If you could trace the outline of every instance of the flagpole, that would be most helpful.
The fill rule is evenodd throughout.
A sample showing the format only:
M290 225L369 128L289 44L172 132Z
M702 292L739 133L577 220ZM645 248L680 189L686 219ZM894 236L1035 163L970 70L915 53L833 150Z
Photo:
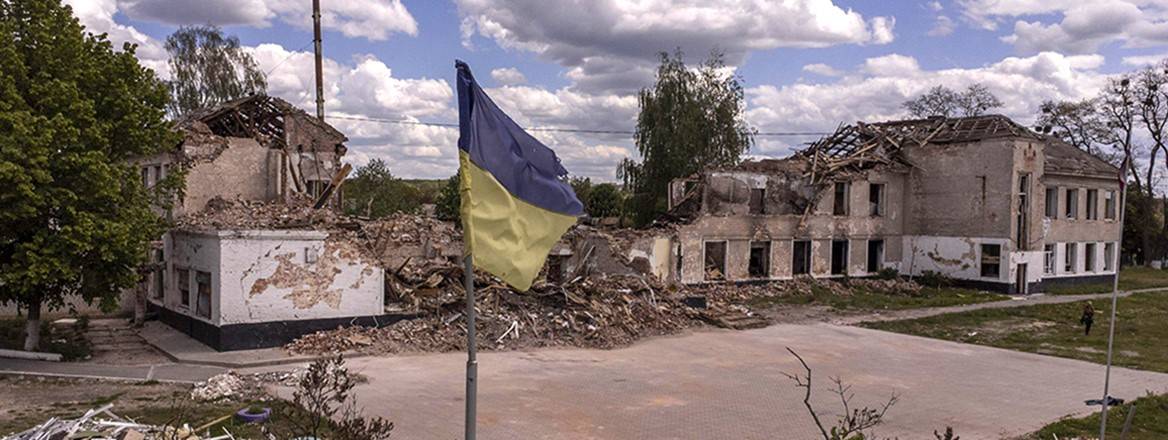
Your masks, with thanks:
M472 440L476 439L477 381L477 365L476 354L475 303L473 258L469 251L465 256L465 266L464 270L466 298L466 312L468 351L468 357L466 369L465 440ZM464 235L464 241L468 238Z
M1110 372L1112 364L1114 333L1116 324L1118 292L1118 285L1121 263L1123 232L1126 207L1126 169L1128 162L1125 157L1121 171L1120 185L1120 197L1118 221L1120 226L1120 237L1116 252L1114 265L1115 269L1115 275L1113 279L1113 288L1110 313L1104 385L1100 426L1100 440L1105 440L1109 399Z

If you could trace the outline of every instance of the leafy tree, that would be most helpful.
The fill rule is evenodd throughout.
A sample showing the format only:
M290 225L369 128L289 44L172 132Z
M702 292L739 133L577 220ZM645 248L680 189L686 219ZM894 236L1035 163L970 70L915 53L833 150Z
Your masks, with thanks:
M456 174L447 179L439 193L436 201L435 216L441 220L452 221L460 225L460 173Z
M589 193L587 205L588 213L594 217L613 217L620 216L624 205L624 195L618 186L612 183L602 183L592 187Z
M169 63L172 79L169 83L171 99L169 109L171 116L177 117L189 112L250 95L265 92L267 84L265 76L251 55L243 50L237 37L224 35L217 26L183 26L167 38L165 47L170 57Z
M618 175L632 194L631 206L635 224L644 225L666 210L668 187L671 180L697 172L704 167L736 164L753 143L753 132L743 120L744 96L739 77L725 73L723 55L714 51L709 59L694 69L688 68L683 61L681 51L672 54L662 53L655 86L641 90L639 96L640 110L634 139L642 162L624 159L618 168Z
M351 215L361 215L377 218L400 212L416 212L420 207L420 192L412 185L392 176L386 163L381 159L373 159L368 164L357 169L355 176L345 183L345 212Z
M1036 123L1036 129L1041 132L1051 134L1078 148L1093 154L1101 154L1103 145L1107 139L1107 125L1098 107L1097 99L1085 99L1080 101L1045 101L1040 107L1040 111Z
M41 310L61 306L67 294L110 306L116 302L118 290L132 286L140 279L135 269L146 260L147 243L165 231L162 220L151 211L152 192L141 184L138 171L126 161L133 157L152 153L177 142L165 119L167 89L151 71L139 65L133 45L126 44L117 52L105 36L86 33L69 8L56 0L0 1L0 176L0 293L0 302L14 302L27 310L25 349L34 350L39 347Z
M903 102L901 106L914 117L923 118L934 116L950 117L961 116L976 116L984 114L990 109L1002 107L1003 103L982 84L973 84L961 93L940 85L935 86L926 93L914 99Z
M595 217L595 216L589 208L589 199L593 186L593 185L589 177L569 177L569 183L578 199L580 200L584 207L585 212Z

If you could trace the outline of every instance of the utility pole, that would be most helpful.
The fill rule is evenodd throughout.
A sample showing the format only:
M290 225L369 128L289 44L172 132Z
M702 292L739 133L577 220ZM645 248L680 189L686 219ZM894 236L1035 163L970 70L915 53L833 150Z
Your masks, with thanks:
M313 20L314 36L315 74L316 98L316 113L319 120L324 121L324 105L323 84L322 61L322 50L321 27L320 20L321 16L320 11L320 0L313 0Z

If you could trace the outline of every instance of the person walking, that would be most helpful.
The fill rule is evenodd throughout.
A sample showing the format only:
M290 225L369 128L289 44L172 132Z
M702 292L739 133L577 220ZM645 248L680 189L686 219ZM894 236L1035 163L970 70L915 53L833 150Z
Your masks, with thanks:
M1095 310L1092 303L1089 300L1084 306L1081 318L1080 323L1084 325L1085 331L1084 335L1088 337L1094 320Z

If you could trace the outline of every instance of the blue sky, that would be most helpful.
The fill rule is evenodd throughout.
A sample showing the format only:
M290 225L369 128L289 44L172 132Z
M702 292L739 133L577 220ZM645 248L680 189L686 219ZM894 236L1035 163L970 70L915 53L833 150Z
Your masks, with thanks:
M1004 101L1001 112L1029 124L1042 100L1092 97L1111 75L1134 69L1168 54L1168 5L1162 0L972 0L945 1L715 0L604 0L550 1L528 0L324 0L327 99L329 115L443 122L456 121L453 85L453 59L466 60L500 106L525 126L631 130L637 113L635 91L651 84L656 52L680 48L696 63L714 47L722 50L746 88L746 120L760 131L823 131L847 122L904 117L899 103L938 84L958 88L982 82ZM269 92L312 110L312 85L310 0L69 0L83 24L116 40L138 42L140 59L166 77L166 55L160 43L180 25L212 23L239 37L269 76ZM439 179L456 171L455 129L337 119L330 121L350 137L350 161L359 165L375 157L387 159L395 175ZM542 132L535 134L555 149L573 173L609 181L620 158L636 155L631 136ZM780 157L810 138L759 137L751 154Z

